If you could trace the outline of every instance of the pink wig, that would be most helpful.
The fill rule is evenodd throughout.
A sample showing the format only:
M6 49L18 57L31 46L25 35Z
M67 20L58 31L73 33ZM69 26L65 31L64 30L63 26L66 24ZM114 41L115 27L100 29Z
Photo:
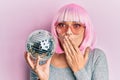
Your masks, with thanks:
M61 47L58 39L58 35L57 35L56 31L55 27L56 28L55 24L58 22L67 21L73 21L80 22L85 25L86 29L85 27L85 33L83 41L79 48L80 48L80 49L83 53L87 46L89 46L92 50L94 47L95 39L95 35L93 30L93 26L92 25L89 17L86 11L85 10L85 9L78 5L74 4L70 4L66 5L59 10L53 21L51 29L51 32L55 39L57 44L56 47L56 53L60 54L63 53L64 53L64 51Z

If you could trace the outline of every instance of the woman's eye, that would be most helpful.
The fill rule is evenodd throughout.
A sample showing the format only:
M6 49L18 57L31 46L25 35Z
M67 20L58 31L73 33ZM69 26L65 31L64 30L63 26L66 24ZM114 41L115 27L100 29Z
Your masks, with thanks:
M66 26L64 23L59 23L58 26L60 28L62 28Z
M80 28L82 26L79 24L74 24L74 28Z

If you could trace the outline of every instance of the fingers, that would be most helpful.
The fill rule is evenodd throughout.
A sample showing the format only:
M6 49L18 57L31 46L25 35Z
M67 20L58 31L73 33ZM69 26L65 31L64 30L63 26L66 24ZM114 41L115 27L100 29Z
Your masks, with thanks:
M26 62L27 60L27 52L25 50L24 55Z
M37 61L36 59L37 63L36 61L36 67L39 66L39 63L41 60L40 56L37 56Z
M68 39L68 38L67 36L64 40L64 44L63 45L65 51L67 62L68 60L69 65L73 64L72 63L76 58L76 52L73 45L71 43Z
M64 39L64 47L67 54L68 52L71 56L72 51L72 47L68 41L66 40L68 39Z
M49 66L51 61L51 58L47 60L46 65Z
M68 38L75 51L79 54L80 52L78 46L75 46L75 44L74 40L70 37Z
M35 68L40 67L44 67L42 66L46 67L44 66L49 66L51 61L51 58L46 61L43 61L41 57L40 59L40 56L38 56L36 61Z
M30 67L33 69L34 65L30 57L30 53L25 52L25 58Z
M64 43L63 45L64 51L66 52L66 56L68 56L67 49Z
M64 42L66 43L64 43L67 50L70 55L74 55L75 52L76 54L74 47L68 38L69 37L65 37Z
M84 58L86 62L88 60L88 56L90 51L90 47L88 47L85 49Z
M72 54L77 53L79 54L80 52L78 46L75 45L75 43L72 43L75 41L70 37L65 37L66 43L67 45L68 43L68 48L71 50Z
M47 64L51 62L51 57L49 60L48 58Z

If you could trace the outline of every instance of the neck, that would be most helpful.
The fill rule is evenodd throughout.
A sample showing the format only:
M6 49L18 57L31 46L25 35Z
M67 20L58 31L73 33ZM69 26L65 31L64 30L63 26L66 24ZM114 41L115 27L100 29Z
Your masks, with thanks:
M60 68L64 68L67 67L67 63L64 52L63 54L56 54L56 53L52 56L51 63L51 64L55 66Z

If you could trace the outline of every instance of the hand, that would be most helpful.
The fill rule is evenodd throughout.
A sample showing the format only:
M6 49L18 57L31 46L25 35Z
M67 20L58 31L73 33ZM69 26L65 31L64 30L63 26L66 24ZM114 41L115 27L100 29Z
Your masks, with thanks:
M88 46L86 49L83 56L82 53L79 49L78 46L76 46L74 42L72 42L74 41L70 39L72 38L70 38L66 36L65 36L64 40L62 41L64 41L63 46L66 56L67 62L70 67L73 71L74 72L76 72L84 67L88 59L88 55L90 51L90 49Z
M32 59L30 53L25 52L25 58L27 62L33 71L37 74L40 79L41 80L48 80L49 76L49 69L51 58L44 64L43 65L39 65L39 63L41 59L39 56L36 60L34 60Z

